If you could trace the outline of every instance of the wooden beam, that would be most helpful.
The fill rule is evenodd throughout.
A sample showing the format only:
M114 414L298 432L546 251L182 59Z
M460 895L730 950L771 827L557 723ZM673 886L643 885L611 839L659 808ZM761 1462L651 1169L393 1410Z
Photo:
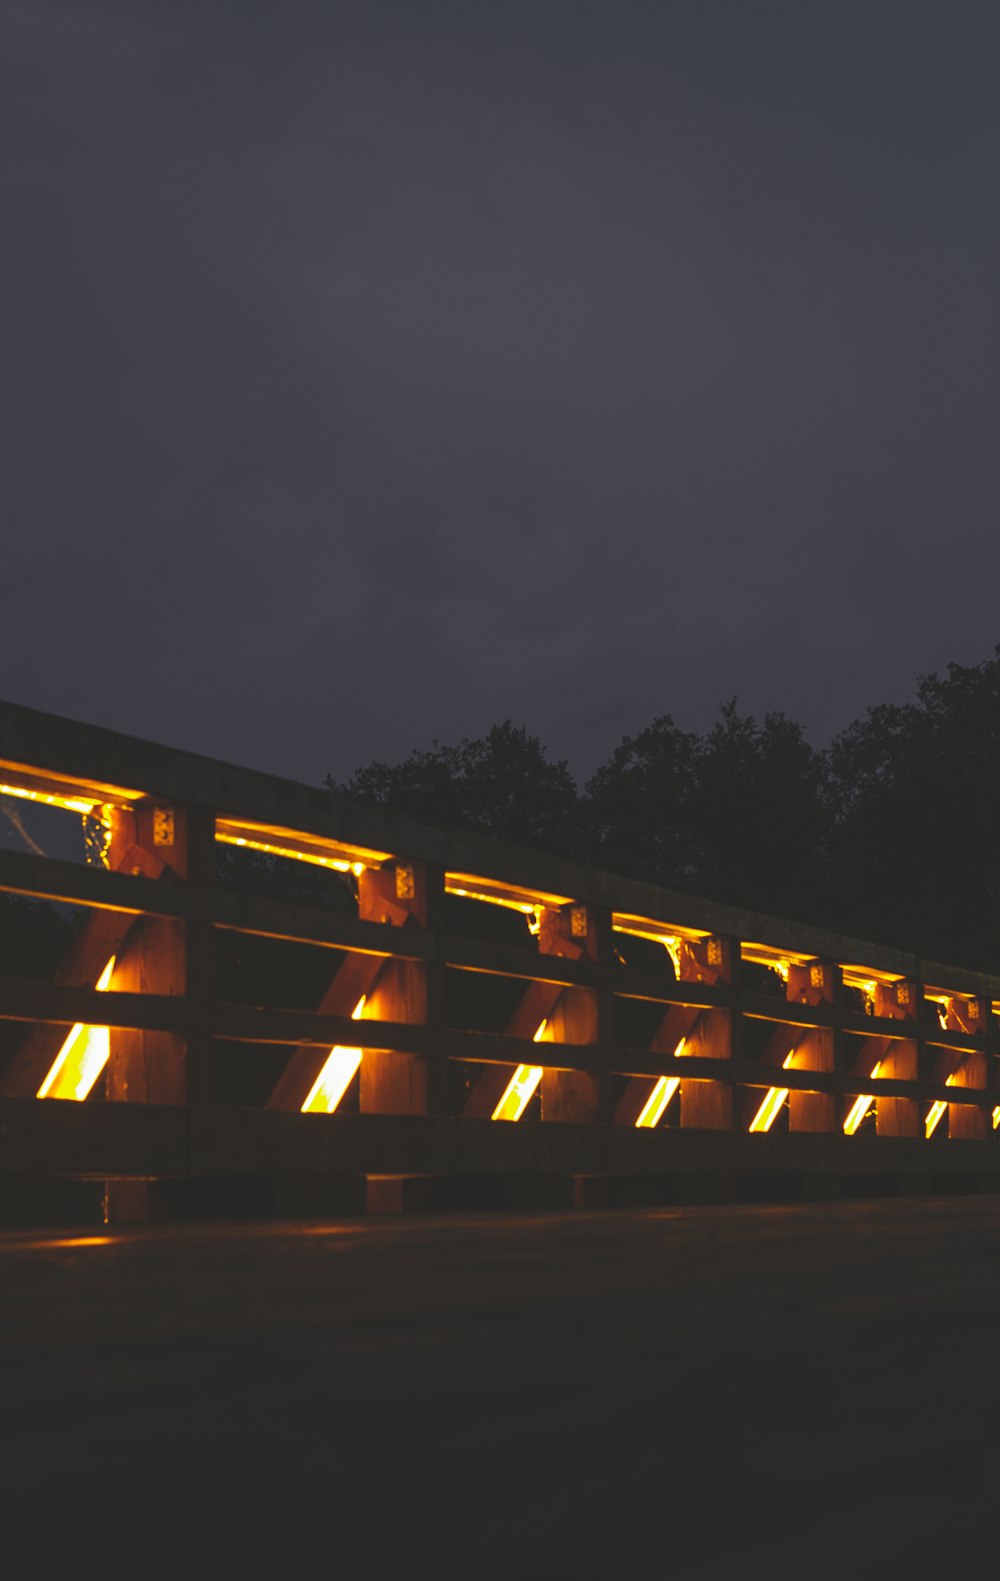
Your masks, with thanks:
M388 940L385 926L314 908L189 883L165 886L124 872L115 873L19 852L0 851L0 889L60 902L210 924L255 935L385 955L392 952L410 958L428 958L436 947L428 932L412 927Z

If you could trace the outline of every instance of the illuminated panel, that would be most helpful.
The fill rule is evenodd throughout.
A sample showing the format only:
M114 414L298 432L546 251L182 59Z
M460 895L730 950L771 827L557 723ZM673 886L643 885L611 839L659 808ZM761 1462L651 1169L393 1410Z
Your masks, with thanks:
M680 1084L680 1078L661 1076L656 1082L643 1108L635 1122L635 1128L652 1128L657 1125ZM682 1055L686 1044L686 1038L682 1038L674 1050L674 1057Z
M543 1068L521 1064L517 1067L512 1078L492 1115L492 1120L518 1121L536 1089L543 1073ZM543 1041L547 1028L547 1019L542 1020L532 1040L538 1042Z
M993 1108L992 1119L993 1128L996 1129L1000 1126L1000 1106Z
M749 1127L750 1132L768 1132L788 1096L789 1089L770 1088L760 1106ZM782 1063L783 1070L791 1067L795 1050L793 1048Z
M368 868L377 868L390 859L390 853L347 845L300 832L267 825L247 823L227 818L217 818L215 838L219 842L303 862L341 872L353 871L356 875Z
M301 1113L320 1113L331 1114L335 1112L361 1063L362 1049L334 1046L301 1108ZM367 996L363 995L352 1012L352 1019L361 1020Z
M848 1135L854 1134L869 1111L870 1106L874 1100L874 1095L863 1095L857 1097L844 1122L844 1132ZM881 1061L877 1061L870 1073L870 1077L874 1079L878 1076L881 1069Z
M56 1098L77 1101L85 1100L108 1061L110 1050L110 1031L105 1027L76 1024L71 1030L37 1092L37 1098ZM116 958L112 956L95 985L98 990L105 991L109 988Z

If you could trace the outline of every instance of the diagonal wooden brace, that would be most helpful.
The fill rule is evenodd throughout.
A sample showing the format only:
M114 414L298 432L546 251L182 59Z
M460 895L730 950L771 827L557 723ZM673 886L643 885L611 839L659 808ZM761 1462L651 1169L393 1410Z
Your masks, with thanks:
M54 981L60 985L93 987L111 957L119 953L141 918L137 913L95 909L89 914L56 971ZM35 1096L66 1038L66 1027L37 1022L27 1032L0 1082L0 1094L7 1096ZM156 879L164 875L164 862L137 846L129 846L119 863L117 871Z
M526 987L505 1028L505 1035L528 1039L533 1038L541 1022L551 1017L564 991L562 985L540 982L531 982ZM505 1064L483 1065L482 1071L466 1101L463 1113L468 1118L491 1118L516 1069L514 1065Z
M352 952L345 957L316 1009L318 1014L351 1015L361 996L370 996L386 963L386 957ZM268 1108L300 1112L329 1055L329 1050L313 1047L302 1047L293 1053L268 1102Z
M649 1045L649 1051L672 1056L681 1042L692 1034L704 1012L697 1007L674 1005L665 1012ZM615 1108L614 1124L635 1126L659 1078L645 1075L630 1078Z

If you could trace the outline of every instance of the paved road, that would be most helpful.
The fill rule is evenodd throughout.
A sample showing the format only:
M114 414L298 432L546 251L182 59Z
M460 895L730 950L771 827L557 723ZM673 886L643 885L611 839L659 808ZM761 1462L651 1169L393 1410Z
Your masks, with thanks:
M954 1199L784 1208L738 1208L385 1220L320 1227L220 1226L121 1233L93 1242L75 1232L0 1236L0 1392L5 1454L0 1572L9 1577L438 1577L848 1577L953 1575L982 1553L996 1571L1000 1474L996 1336L1000 1319L1000 1201Z

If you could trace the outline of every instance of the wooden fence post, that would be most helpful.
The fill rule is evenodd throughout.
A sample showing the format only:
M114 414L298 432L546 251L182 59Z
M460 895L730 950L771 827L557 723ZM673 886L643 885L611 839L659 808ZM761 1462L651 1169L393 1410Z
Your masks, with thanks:
M360 1107L363 1112L387 1114L443 1114L445 1110L445 1068L442 1054L415 1055L379 1050L365 1050L360 1070ZM401 925L412 922L439 932L443 910L443 871L422 862L398 861L376 870L365 870L359 877L359 919ZM441 963L387 958L366 998L365 1018L412 1024L425 1024L444 1029L444 971Z
M725 1070L721 1070L719 1081L682 1079L680 1093L680 1124L685 1129L731 1129L733 1122L733 1101L732 1086ZM713 937L692 942L682 941L680 953L680 980L734 986L738 975L738 948L731 939ZM686 1051L688 1055L728 1062L733 1058L740 1031L737 1012L730 1008L716 1007L703 1011L687 1036Z
M187 998L194 1025L186 1035L136 1029L111 1029L107 1076L107 1101L184 1106L207 1103L210 1099L212 1046L202 1015L212 996L212 930L210 924L144 916L133 927L116 959L112 985L117 990ZM214 813L203 806L165 803L151 800L114 810L109 854L110 866L122 871L140 871L143 852L165 863L162 881L189 882L211 888L215 875ZM153 1210L149 1182L139 1179L108 1181L105 1208L109 1219L149 1219Z

